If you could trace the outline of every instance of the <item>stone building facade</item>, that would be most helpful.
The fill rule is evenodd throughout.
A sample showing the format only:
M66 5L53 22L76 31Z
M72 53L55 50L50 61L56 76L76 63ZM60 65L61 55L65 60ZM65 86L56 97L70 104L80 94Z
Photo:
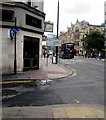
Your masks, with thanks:
M64 33L61 32L60 35L59 39L60 38L62 42L62 43L69 42L74 42L75 46L75 51L76 49L77 54L81 54L82 55L86 52L83 47L83 42L80 40L87 35L86 34L90 32L91 30L95 29L99 29L101 32L102 30L101 26L97 25L91 25L87 22L84 20L80 22L79 23L78 18L75 24L72 24L71 22L71 27L67 27L67 31Z
M38 3L34 2L33 6L31 1L25 2L17 2L17 0L13 1L15 2L5 2L1 0L0 5L0 9L2 14L2 18L0 21L0 30L2 33L1 39L0 40L1 46L1 50L2 58L1 56L2 64L0 67L0 71L2 71L2 74L10 74L14 72L15 46L15 38L14 34L13 29L17 30L16 35L16 60L17 68L16 66L17 72L20 72L27 69L38 69L40 68L41 60L42 41L42 37L44 33L44 26L45 14L43 11L43 1ZM41 8L39 10L34 7L34 4L36 3L37 4L37 8ZM12 33L14 35L11 37ZM10 38L14 37L13 38L13 39ZM15 25L16 23L16 27Z

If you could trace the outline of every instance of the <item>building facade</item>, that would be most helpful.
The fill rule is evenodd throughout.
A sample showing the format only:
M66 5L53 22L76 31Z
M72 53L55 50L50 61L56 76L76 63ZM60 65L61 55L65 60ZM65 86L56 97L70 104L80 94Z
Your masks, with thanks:
M2 39L0 39L1 40L2 48L2 65L0 69L2 72L2 74L10 74L14 72L14 61L16 57L16 68L17 72L20 72L27 69L38 69L40 68L41 58L42 42L42 38L44 31L44 26L45 14L43 11L43 1L39 2L40 3L28 1L24 2L24 0L21 2L17 2L18 0L10 0L13 2L4 2L4 0L0 2L0 11L2 14L2 18L0 21L0 28L2 32ZM14 31L16 31L16 47L15 44L15 36Z
M86 51L84 50L83 45L83 41L81 39L86 36L86 34L90 32L90 31L94 29L98 29L98 30L102 31L102 30L101 26L97 25L90 25L89 22L88 22L84 20L80 22L79 23L78 18L75 24L72 24L71 22L71 27L67 27L67 31L64 33L60 33L60 38L62 42L62 43L69 42L74 42L75 46L75 51L76 49L77 54L84 55Z

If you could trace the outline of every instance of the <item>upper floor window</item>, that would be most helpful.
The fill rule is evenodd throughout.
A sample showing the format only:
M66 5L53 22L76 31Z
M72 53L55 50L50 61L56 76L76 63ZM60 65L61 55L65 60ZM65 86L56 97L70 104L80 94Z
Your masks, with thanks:
M8 10L2 10L4 9L0 10L0 11L2 14L2 16L0 20L2 21L6 21L13 22L14 20L15 14L14 16L14 11Z
M31 6L31 2L27 2L28 5Z
M79 46L79 41L76 41L74 42L75 46Z
M41 28L42 28L42 20L39 19L34 17L27 14L26 15L26 24L34 27Z
M30 6L31 6L31 0L28 0L27 4Z
M77 30L76 28L75 32L79 32L78 28Z

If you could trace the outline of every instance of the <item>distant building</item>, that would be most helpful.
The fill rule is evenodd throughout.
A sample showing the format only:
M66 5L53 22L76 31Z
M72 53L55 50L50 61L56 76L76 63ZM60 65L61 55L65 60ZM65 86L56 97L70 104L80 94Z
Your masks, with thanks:
M7 2L7 0L1 0L0 1L0 11L2 14L2 19L0 19L0 28L2 31L2 39L0 39L0 43L2 44L2 66L0 66L0 70L1 70L3 74L10 74L14 72L14 68L15 44L14 39L13 29L17 29L18 30L16 36L16 53L17 67L17 71L20 72L27 69L39 69L40 67L41 59L42 41L42 37L44 33L44 26L45 14L43 11L43 4L44 4L43 0L40 0L40 2L37 2L37 0L34 0L34 2L30 0L21 0L22 2L19 2L20 0L8 0L10 2ZM16 19L16 27L18 28L15 28L15 17ZM13 36L13 39L10 38L12 38Z
M101 31L104 31L102 30L103 28L101 26L97 25L90 25L89 22L88 22L84 20L80 22L79 23L78 18L75 24L72 24L71 22L71 27L68 27L66 32L64 33L60 33L60 37L59 38L61 39L62 43L67 42L74 42L76 51L77 51L77 53L82 55L86 52L85 51L83 47L83 41L81 41L82 38L86 36L86 34L90 32L91 30L98 29Z

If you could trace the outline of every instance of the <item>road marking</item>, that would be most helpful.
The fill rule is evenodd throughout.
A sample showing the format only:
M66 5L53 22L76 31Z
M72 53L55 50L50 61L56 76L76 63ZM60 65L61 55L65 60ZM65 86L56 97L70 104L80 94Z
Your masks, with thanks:
M77 76L76 70L75 69L71 69L73 73L68 77L73 77Z
M56 78L65 77L67 75L65 74L48 74L48 78Z
M54 80L47 80L48 82L52 82Z
M10 81L4 82L0 82L0 84L4 84L13 83L22 83L33 82L30 80L26 81Z
M81 102L77 99L73 101L75 101L75 102L79 104Z
M0 82L0 84L4 84L17 83L27 83L34 82L38 83L42 80L31 81L33 80L29 80L25 81L12 81ZM49 82L54 81L52 80L49 79L49 80L46 81Z

